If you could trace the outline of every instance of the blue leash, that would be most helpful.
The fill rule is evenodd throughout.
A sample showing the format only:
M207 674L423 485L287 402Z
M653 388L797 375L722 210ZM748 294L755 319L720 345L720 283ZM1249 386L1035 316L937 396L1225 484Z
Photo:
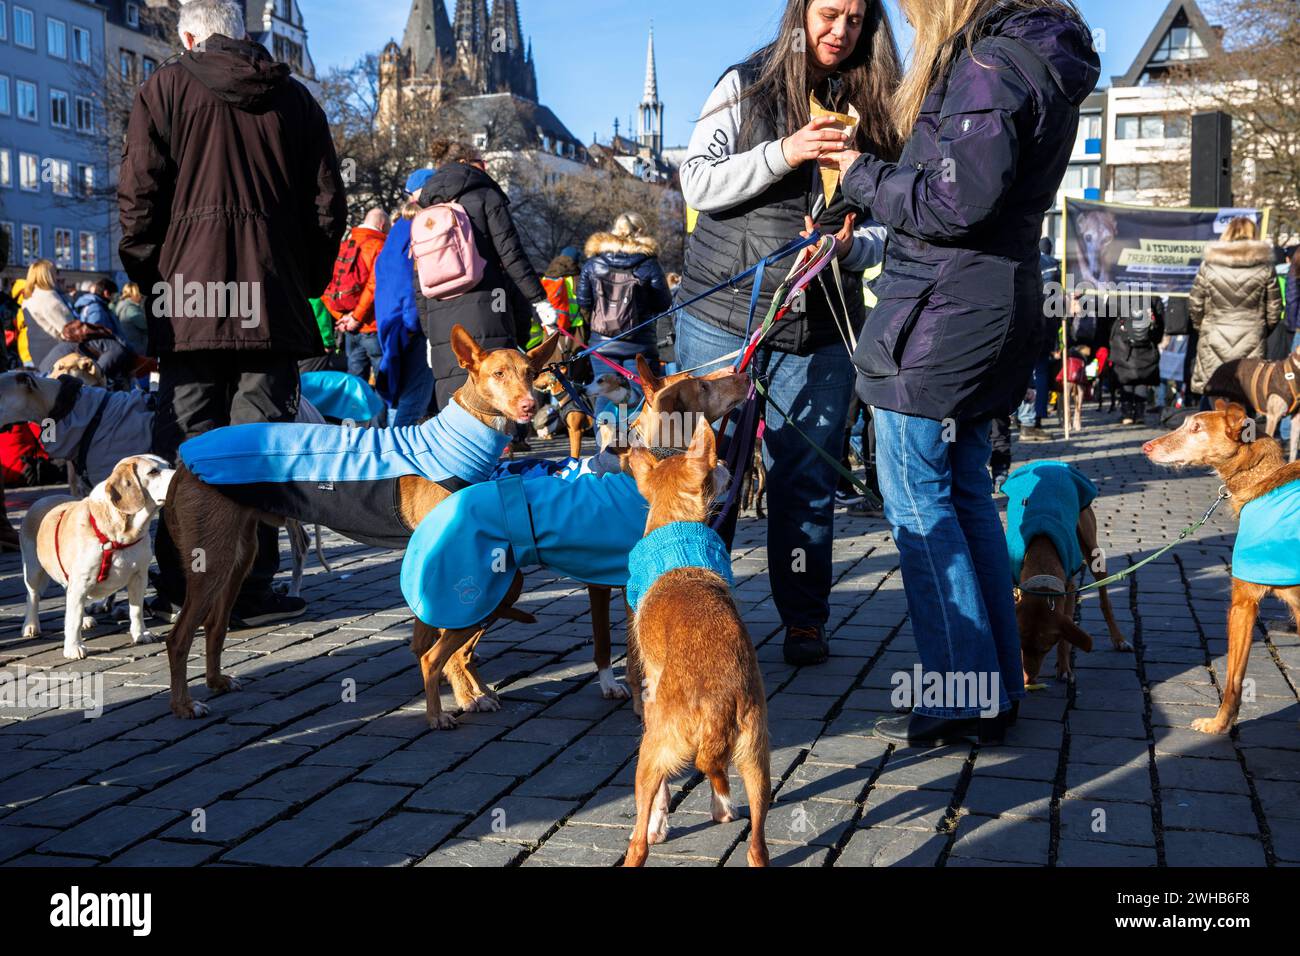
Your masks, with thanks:
M615 336L607 338L597 346L591 346L571 357L572 361L597 353L607 345L625 338L637 331L719 292L734 287L751 276L756 276L751 300L747 330L752 324L761 293L762 278L767 266L780 261L820 241L822 235L814 231L808 238L801 237L788 243L750 268L681 303L675 305L664 312L642 322Z

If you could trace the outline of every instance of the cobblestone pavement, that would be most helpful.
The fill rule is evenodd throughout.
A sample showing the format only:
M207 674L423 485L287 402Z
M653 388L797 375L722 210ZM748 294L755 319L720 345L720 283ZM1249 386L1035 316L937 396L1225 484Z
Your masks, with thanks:
M407 647L411 617L397 594L398 557L329 538L332 575L314 566L306 582L309 616L292 624L231 633L225 667L244 681L245 690L216 700L206 720L178 721L166 709L167 660L161 645L133 648L119 625L98 628L82 663L61 659L62 597L52 589L43 608L44 637L21 639L22 589L18 557L0 556L0 662L8 673L90 672L103 679L104 714L93 720L69 710L0 710L0 862L4 865L613 865L623 854L633 818L632 781L639 726L627 703L602 700L593 676L586 595L570 582L532 573L523 604L539 622L497 626L481 643L482 672L503 694L500 713L466 715L455 732L430 732L425 725L418 669ZM916 661L896 552L881 521L838 516L830 663L798 672L784 665L767 575L762 522L745 519L735 544L736 593L759 652L770 708L775 800L767 829L775 866L909 865L1279 865L1300 863L1299 641L1275 602L1267 602L1248 670L1255 687L1234 737L1211 738L1187 730L1193 718L1213 713L1224 672L1229 557L1235 520L1224 510L1195 539L1111 590L1121 626L1137 647L1135 655L1111 651L1095 596L1083 603L1083 624L1100 642L1092 654L1076 654L1077 684L1035 693L1003 748L891 749L869 735L875 716L890 711L891 675ZM1016 449L1076 461L1100 486L1101 541L1115 570L1169 539L1204 511L1216 492L1212 477L1157 471L1140 456L1139 443L1157 433L1093 416L1079 440ZM746 820L715 826L708 815L708 785L685 774L674 783L671 837L651 852L650 865L743 866ZM190 660L197 698L206 697L198 656ZM10 492L11 507L37 495Z

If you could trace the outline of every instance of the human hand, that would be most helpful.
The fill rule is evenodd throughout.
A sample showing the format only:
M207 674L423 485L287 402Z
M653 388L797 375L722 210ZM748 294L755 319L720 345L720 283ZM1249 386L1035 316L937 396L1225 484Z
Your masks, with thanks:
M852 248L854 239L853 234L856 222L856 213L851 213L846 215L842 228L834 236L836 244L835 254L838 259L842 260L847 257ZM805 238L809 237L817 228L811 216L805 216L805 229L799 234Z
M814 118L804 127L782 140L782 150L787 163L793 167L797 167L811 160L818 160L829 155L842 152L848 144L847 134L834 117L824 116Z
M533 310L543 327L548 330L554 330L558 322L558 314L555 308L547 301L541 301L533 304Z
M829 155L827 158L836 162L842 175L846 174L856 161L862 156L861 152L854 150L845 150Z

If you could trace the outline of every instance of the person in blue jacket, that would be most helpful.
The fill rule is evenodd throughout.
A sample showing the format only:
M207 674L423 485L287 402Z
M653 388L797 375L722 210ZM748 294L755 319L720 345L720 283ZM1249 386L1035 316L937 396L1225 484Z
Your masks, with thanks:
M957 5L921 0L901 0L902 11L917 32L911 65L895 100L895 122L908 141L897 163L868 153L840 153L844 195L889 229L889 246L883 274L874 288L879 302L865 322L854 357L860 398L875 409L878 472L888 520L898 546L911 623L924 673L941 677L953 693L876 724L875 734L891 742L924 745L979 737L986 743L999 743L1025 690L1006 548L989 472L991 420L1008 414L1022 400L1046 331L1039 243L1044 215L1052 205L1076 138L1079 106L1095 87L1101 70L1089 28L1069 0L985 0ZM963 699L957 677L997 677L997 716L980 717L994 702Z
M413 263L410 257L411 223L420 206L414 201L435 171L424 167L408 176L404 187L411 200L394 223L383 248L375 263L375 320L382 353L379 367L378 386L382 396L393 410L390 423L394 428L418 424L426 415L435 387L434 377L427 358L427 342L421 327L413 279Z

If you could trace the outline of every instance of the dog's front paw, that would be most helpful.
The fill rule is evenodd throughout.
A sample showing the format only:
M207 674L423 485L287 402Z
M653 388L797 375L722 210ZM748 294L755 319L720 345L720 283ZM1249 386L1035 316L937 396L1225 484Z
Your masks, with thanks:
M472 699L462 708L465 713L483 713L496 712L501 709L501 704L499 700L495 695L485 694Z
M1201 718L1193 721L1191 725L1191 729L1202 733L1214 735L1221 735L1225 734L1229 731L1231 722L1216 715L1215 717L1207 718Z
M138 634L132 636L132 644L137 645L156 643L160 638L152 632L146 629Z
M627 686L617 679L612 668L605 668L598 671L598 676L601 692L603 699L624 700L631 698L631 693Z
M222 674L207 680L206 685L215 695L219 695L240 690L242 688L242 684L239 679L232 676Z
M669 825L668 814L657 809L652 811L648 829L648 844L657 845L666 841L669 833Z
M83 616L81 623L81 628L82 632L92 630L98 626L98 621L93 615L87 614Z
M454 716L445 712L429 716L428 721L431 730L453 730L457 728L458 722Z
M174 715L181 719L187 720L205 717L209 712L208 706L203 702L192 700L187 700L182 702L172 704L171 709Z
M87 656L87 650L85 644L79 640L74 643L65 643L63 653L64 659L75 660L84 660Z
M1114 650L1118 652L1133 652L1133 645L1128 641L1122 638L1117 641L1112 638L1112 645Z
M41 633L41 629L39 623L25 624L22 631L22 637L25 639L37 638Z

